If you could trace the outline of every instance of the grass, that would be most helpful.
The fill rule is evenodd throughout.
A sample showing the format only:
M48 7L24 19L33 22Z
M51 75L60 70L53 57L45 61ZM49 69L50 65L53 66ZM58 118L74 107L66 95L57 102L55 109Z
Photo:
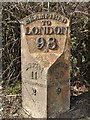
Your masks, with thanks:
M21 83L19 82L18 82L14 85L16 86L7 86L3 88L3 93L9 95L10 95L13 94L11 95L16 94L20 94L22 89L21 87Z

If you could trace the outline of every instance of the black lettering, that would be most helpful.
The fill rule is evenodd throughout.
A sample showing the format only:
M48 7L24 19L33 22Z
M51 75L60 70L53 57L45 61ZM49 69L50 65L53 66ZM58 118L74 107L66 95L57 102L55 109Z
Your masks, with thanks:
M55 30L56 35L57 34L61 34L61 27L56 27Z
M44 34L49 35L53 34L60 35L65 35L67 32L67 28L63 27L57 27L59 26L55 27L46 27L42 26L44 27L33 27L31 31L28 26L26 29L26 35L46 35ZM48 23L43 23L43 25L46 24ZM51 24L50 22L49 24Z
M47 46L48 44L48 48L52 50L56 48L57 46L57 42L55 38L49 38L48 42Z
M51 24L51 21L47 21L47 25L50 26L51 26L52 22Z
M48 19L49 18L49 14L45 14L45 19Z
M45 39L43 38L39 38L36 40L37 46L38 49L42 49L44 47L45 43Z
M34 27L32 30L32 34L35 34L36 35L40 33L39 28L38 27Z
M37 92L35 88L32 88L33 93L31 93L35 96L36 96L36 92Z
M48 27L48 33L49 35L54 34L54 29L52 27Z
M45 33L46 35L46 27L41 27L40 30L40 34L44 35Z
M58 15L55 14L53 19L56 20L58 20Z
M58 96L61 92L61 88L57 88L56 91L56 92Z
M45 26L46 25L46 21L42 21L42 26Z
M67 19L62 17L63 16L60 16L56 14L47 13L43 14L45 13L41 14L40 13L36 15L31 15L28 19L28 16L25 21L26 21L26 25L36 20L46 19L50 19L57 20L58 21L66 24L67 23ZM50 26L50 25L49 24L49 26Z

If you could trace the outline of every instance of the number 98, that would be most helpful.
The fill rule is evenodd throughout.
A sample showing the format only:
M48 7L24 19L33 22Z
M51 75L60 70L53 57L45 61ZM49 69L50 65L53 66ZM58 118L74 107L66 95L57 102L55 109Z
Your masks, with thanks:
M57 46L57 40L54 38L49 38L47 42L47 48L51 50L54 50ZM38 38L36 41L37 47L38 49L42 49L45 45L46 42L44 38Z

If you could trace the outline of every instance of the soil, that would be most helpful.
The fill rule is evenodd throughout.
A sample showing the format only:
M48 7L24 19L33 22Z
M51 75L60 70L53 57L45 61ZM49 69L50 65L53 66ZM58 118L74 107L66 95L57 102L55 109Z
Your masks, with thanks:
M71 95L71 106L70 110L69 110L66 112L61 114L57 114L56 117L57 118L67 120L71 120L75 118L75 120L90 120L90 91L89 91L87 92L86 92L80 95L76 96ZM22 108L21 102L22 103L21 95L4 95L3 100L3 114L4 118L6 118L6 120L7 120L7 118L23 118L22 113L20 113L20 109Z
M78 96L71 96L71 106L70 110L69 110L66 112L62 114L57 115L58 118L67 118L71 120L74 118L76 118L78 120L90 120L90 91L87 92L82 94Z

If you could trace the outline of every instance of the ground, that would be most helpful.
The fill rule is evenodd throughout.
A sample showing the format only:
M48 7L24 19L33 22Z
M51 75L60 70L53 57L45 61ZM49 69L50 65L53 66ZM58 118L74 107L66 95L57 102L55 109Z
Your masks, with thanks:
M66 112L60 115L57 116L60 118L77 118L77 120L90 120L90 91L85 93L84 93L78 96L72 96L71 99L71 106L70 110L69 110Z
M86 91L88 90L84 91L81 95L80 92L76 95L75 95L74 91L73 94L71 96L71 106L70 110L69 110L66 112L61 114L57 114L56 117L58 117L60 119L73 120L71 119L76 118L76 120L90 120L90 90ZM24 117L22 115L22 113L20 113L21 107L22 109L21 102L22 104L21 94L17 94L19 95L3 95L3 114L4 118L6 118L6 120L7 120L7 118L20 118Z

